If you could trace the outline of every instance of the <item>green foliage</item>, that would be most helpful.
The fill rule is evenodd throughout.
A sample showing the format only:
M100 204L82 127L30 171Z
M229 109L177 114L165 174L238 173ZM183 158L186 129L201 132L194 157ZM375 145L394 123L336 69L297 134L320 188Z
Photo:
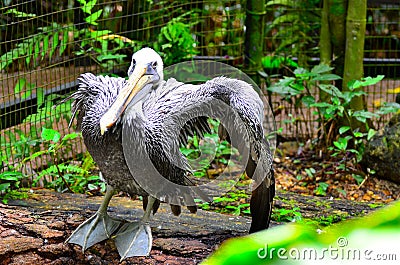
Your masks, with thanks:
M191 24L186 24L180 21L179 17L168 22L165 26L161 28L160 34L154 48L163 56L165 65L169 65L193 58L193 56L198 53L195 47L196 43L191 33Z
M263 68L270 69L279 69L283 67L283 66L294 67L299 67L298 64L291 59L287 57L283 56L274 55L270 55L262 58L261 60Z
M4 151L4 157L2 157L2 163L8 166L8 157L13 156L15 160L21 160L28 156L32 153L40 149L40 144L41 142L39 138L38 140L35 128L32 128L28 133L24 133L22 130L16 129L12 132L13 131L8 131L3 134L8 137L8 141L5 137L1 139L1 147Z
M88 2L85 0L77 0L82 6L81 5L81 10L89 16L85 17L85 20L87 23L95 26L98 25L97 20L100 16L101 15L103 10L99 10L93 13L92 12L93 7L96 5L97 0L91 0Z
M330 185L325 182L319 182L316 189L314 191L316 195L326 196L326 192L329 186Z
M41 136L44 145L49 147L48 148L34 153L22 162L26 162L43 156L49 156L52 158L53 164L40 172L33 181L35 185L41 178L45 183L45 187L52 188L60 192L67 189L73 192L83 193L87 189L89 184L93 187L93 185L98 185L102 191L105 191L105 183L99 183L100 177L95 175L91 175L88 169L88 165L93 165L93 161L91 161L91 157L86 156L85 160L83 162L84 167L71 163L59 163L57 160L57 154L66 147L72 148L72 140L73 140L81 135L74 133L68 134L61 138L61 134L57 131L52 129L43 128ZM90 182L95 182L94 184Z
M211 130L211 134L205 133L202 141L196 134L192 137L188 137L188 144L185 146L181 146L180 149L181 153L188 159L190 164L193 164L194 174L195 177L208 177L207 169L209 168L211 162L219 165L224 166L228 165L232 161L229 161L229 157L236 149L231 147L231 146L226 140L220 141L217 131L218 131L219 121L211 119L208 120ZM197 160L202 155L203 159Z
M35 84L31 83L27 83L27 80L24 78L19 78L14 88L14 93L15 95L19 95L21 99L26 99L30 97L33 89L35 88ZM39 93L38 98L37 96L39 102L41 100L41 96L43 91L40 88L39 91L36 93Z
M70 109L71 107L69 103L60 104L53 108L53 101L61 96L60 95L54 94L46 96L42 88L38 88L34 89L34 84L27 83L25 78L20 78L17 83L14 89L14 93L20 95L20 98L25 99L31 97L31 90L36 90L36 97L37 101L36 112L26 117L23 122L30 123L29 130L25 132L19 129L8 130L4 132L5 138L1 137L0 146L3 151L0 163L2 166L0 169L7 168L13 168L13 165L9 164L10 156L13 162L20 162L40 150L44 143L44 139L40 137L41 131L41 127L36 127L37 123L41 122L41 126L48 127L52 127L54 123L60 121L61 118L68 120L70 119Z
M73 192L82 193L88 191L105 191L105 183L101 181L99 175L93 175L91 172L95 166L93 159L87 152L84 157L81 164L71 161L64 161L60 156L63 152L67 152L73 148L73 142L76 138L81 137L79 133L71 133L62 137L58 131L43 127L40 138L29 138L21 133L19 135L20 141L14 141L14 149L9 151L18 151L21 162L16 166L7 165L7 170L0 174L0 194L3 198L4 203L20 186L21 179L33 178L32 186L38 186L39 181L43 183L45 188L51 188L61 192L68 190ZM27 162L38 160L36 159L49 160L48 165L42 169L38 169L35 174L31 175L24 174L21 170ZM32 150L31 146L38 146Z
M317 33L320 26L320 14L314 10L320 0L315 0L311 1L307 0L271 0L266 3L267 9L272 9L275 13L274 19L271 24L267 25L266 33L273 32L273 40L276 46L275 52L279 54L280 53L290 54L299 59L299 65L303 66L307 66L307 61L310 56L310 51L317 53L316 49L312 50L312 47L318 47L314 39L318 37Z
M81 49L75 52L76 55L87 55L104 69L108 71L112 69L116 65L121 64L126 55L120 53L121 50L128 47L132 48L136 46L140 47L140 44L122 36L114 34L109 30L94 30L91 26L74 32L74 39L81 39L80 48ZM98 0L91 0L87 2L86 0L77 0L82 4L81 9L87 16L84 20L90 25L95 26L99 25L97 21L100 17L103 11L102 9L95 12L92 11Z
M398 228L400 224L400 202L384 207L365 217L349 220L322 230L310 224L288 224L275 227L251 235L230 239L225 242L206 260L201 263L205 265L267 264L305 264L304 261L315 260L331 263L335 259L347 260L353 262L359 256L353 256L356 250L360 252L362 258L373 260L377 253L382 254L392 254L390 261L394 261L398 252L398 239L400 236L400 232ZM331 249L334 256L327 254L327 249ZM283 261L282 256L288 258ZM312 255L316 252L316 256Z
M237 215L250 215L250 204L244 201L250 197L245 191L237 189L232 189L234 190L228 192L222 196L218 197L214 197L212 202L203 202L200 200L196 200L197 206L198 207L204 210L211 210L222 213Z
M55 53L58 46L62 47L66 47L68 40L68 33L72 28L68 26L64 27L56 23L53 23L48 26L38 28L38 33L30 36L22 40L22 42L18 43L17 47L3 54L0 58L0 70L5 70L12 64L16 62L21 65L24 65L28 68L36 68L42 60L43 61L48 55L49 62ZM59 37L60 33L64 36L60 43ZM66 49L60 49L60 56L64 51ZM43 43L43 47L40 47L40 43Z
M378 119L382 115L395 112L400 108L400 105L396 103L388 103L375 112L371 112L366 110L353 110L350 105L353 98L360 96L365 96L368 94L358 88L375 84L382 80L384 76L368 77L350 82L347 91L342 91L333 85L326 82L340 79L339 76L330 73L333 68L326 65L321 64L312 68L310 71L303 68L297 68L294 72L294 77L285 77L281 79L275 84L268 88L269 91L277 93L290 103L294 110L293 113L288 113L291 118L291 122L296 124L298 120L306 120L310 118L306 117L295 117L296 113L302 113L301 108L305 107L313 110L314 120L320 125L318 143L322 150L327 150L331 151L332 156L339 156L344 157L337 168L341 170L346 170L346 161L354 158L355 163L360 162L365 148L365 143L371 139L376 132L373 128L369 128L372 119ZM353 118L363 123L367 128L366 132L361 131L361 128L353 128L352 123ZM343 125L336 129L338 132L338 136L332 132L340 119L345 119L348 125ZM320 183L316 190L317 194L324 195L327 187L325 184ZM314 95L319 95L323 90L328 96L328 100L322 100Z
M25 118L23 122L29 122L34 123L43 122L43 127L52 127L54 122L59 122L62 117L66 120L69 120L71 115L70 113L71 107L71 103L67 102L60 104L54 107L53 102L54 100L58 99L63 96L56 94L51 94L47 96L44 96L44 92L42 88L37 88L37 101L38 99L37 109L35 113L29 115Z
M70 55L71 51L76 55L87 55L106 70L109 71L114 66L121 63L126 56L125 54L120 54L121 49L131 47L135 47L137 43L127 38L114 34L108 30L96 30L91 27L97 26L103 10L92 11L98 0L78 0L81 9L86 15L84 19L88 26L79 30L72 24L63 25L53 22L46 26L37 28L37 33L29 36L17 44L15 48L0 56L0 70L7 70L10 65L17 63L20 67L24 66L28 69L34 69L40 65L43 61L51 62L56 56ZM28 14L12 9L7 12L24 17L36 17L36 14ZM77 51L75 47L76 43L80 47Z
M272 212L271 219L274 220L278 222L298 222L302 220L303 218L299 207L294 207L291 209L282 208L278 208L274 207L272 210Z
M24 176L21 172L13 171L7 171L0 173L0 197L2 194L6 195L2 198L3 203L7 203L8 198L10 197L9 193L11 193L14 189L18 189L20 185L21 180L25 177Z

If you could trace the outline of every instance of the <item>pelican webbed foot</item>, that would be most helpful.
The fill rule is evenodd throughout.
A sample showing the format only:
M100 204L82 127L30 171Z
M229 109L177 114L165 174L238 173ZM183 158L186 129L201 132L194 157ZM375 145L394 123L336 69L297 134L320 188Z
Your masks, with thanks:
M146 256L150 253L152 246L152 238L151 229L147 222L149 221L151 212L155 203L156 203L156 199L150 196L149 196L145 212L143 218L139 222L125 223L118 231L116 235L112 237L114 240L119 253L121 257L121 261L128 257L139 256Z
M81 246L83 252L88 248L99 242L111 237L111 236L118 228L122 222L109 216L107 213L107 208L112 196L113 196L114 192L113 188L107 185L107 190L105 196L101 205L95 215L91 217L79 226L71 235L66 241L66 243L71 243L76 244Z
M98 211L98 212L83 223L76 229L66 241L66 243L71 243L76 244L81 246L83 252L88 248L106 239L110 238L113 233L118 229L122 222L111 217L106 213L102 213Z
M114 240L118 251L121 257L121 261L128 257L139 256L147 256L150 252L152 245L152 238L151 229L149 225L141 222L134 222L132 223L126 223L119 229L117 234L111 238L115 239Z

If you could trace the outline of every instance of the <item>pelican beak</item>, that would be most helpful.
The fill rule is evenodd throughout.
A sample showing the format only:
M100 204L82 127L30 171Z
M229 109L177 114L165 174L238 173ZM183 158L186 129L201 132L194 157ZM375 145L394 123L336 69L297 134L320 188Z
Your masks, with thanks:
M140 94L141 90L149 84L155 82L159 80L159 76L157 73L155 65L152 63L148 64L136 65L136 66L132 74L130 75L126 85L121 89L115 101L107 111L100 119L100 131L102 135L111 127L115 124L126 108L133 99ZM141 98L145 95L141 95L140 99Z

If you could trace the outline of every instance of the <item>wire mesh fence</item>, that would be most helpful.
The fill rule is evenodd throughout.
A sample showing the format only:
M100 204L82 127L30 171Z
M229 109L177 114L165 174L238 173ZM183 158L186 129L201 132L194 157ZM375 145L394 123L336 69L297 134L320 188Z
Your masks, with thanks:
M105 0L65 0L61 1L1 0L0 16L0 64L1 144L2 170L8 165L21 161L34 151L44 147L39 139L43 127L56 129L62 134L67 134L76 128L69 129L70 107L68 103L52 108L63 96L76 89L76 79L82 72L125 76L130 62L130 55L141 47L150 46L160 52L167 65L192 58L196 60L209 59L226 62L239 68L243 66L246 5L244 0L199 1L141 0L125 0L121 1ZM319 37L321 1L293 1L293 7L275 5L273 1L267 1L263 66L273 80L274 74L288 74L292 61L304 66L318 64L319 51L318 46ZM365 50L365 63L366 75L386 74L387 80L369 89L368 107L372 108L385 101L394 101L400 83L398 79L400 46L399 5L396 1L369 1L368 20ZM288 137L312 137L315 133L311 110L303 109L305 119L294 125L286 110L277 117L278 127L284 127L283 134ZM72 150L65 152L63 159L75 156L85 150L81 141L77 141ZM272 97L273 109L283 103L279 97ZM268 62L276 58L284 61L274 68ZM282 20L285 15L293 20Z
M296 1L267 1L266 26L264 46L265 56L263 60L263 66L274 82L283 75L290 76L294 65L298 64L303 67L310 68L318 64L320 55L319 50L320 15L322 7L322 1L314 1L298 0ZM364 90L369 94L365 99L368 110L374 111L386 102L396 102L396 96L400 91L400 59L399 55L400 49L400 4L395 1L387 0L378 0L376 1L368 1L366 31L364 53L364 76L371 76L384 75L385 79L376 85L370 86ZM271 102L275 110L279 109L279 113L276 117L277 127L283 128L283 137L295 139L309 139L317 136L319 125L313 113L316 109L308 108L298 108L294 110L292 106L281 98L273 95ZM382 119L375 121L376 129L382 128L391 115L386 115Z

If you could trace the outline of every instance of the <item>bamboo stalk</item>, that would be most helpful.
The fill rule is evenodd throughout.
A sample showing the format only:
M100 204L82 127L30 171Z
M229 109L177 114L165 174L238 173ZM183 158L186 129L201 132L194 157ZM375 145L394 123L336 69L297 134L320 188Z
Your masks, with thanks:
M366 25L367 1L365 0L349 0L346 23L346 46L343 82L343 86L344 90L348 90L348 81L359 79L363 77L363 66L364 46ZM349 106L354 110L360 110L364 109L364 98L360 96L353 98ZM351 122L353 129L360 127L366 127L360 122L354 118Z
M331 38L332 48L334 58L332 58L335 69L335 73L340 76L343 76L344 70L344 63L346 35L346 16L347 10L348 0L328 0L329 4L329 22ZM340 80L336 85L337 87L342 88Z
M321 20L320 43L320 59L322 64L331 65L332 55L332 50L331 35L329 21L329 0L323 0L323 6L321 16ZM321 90L320 91L320 97L321 101L326 102L328 101L329 97L329 96L325 91Z
M260 85L259 73L263 72L261 60L263 56L263 48L264 24L264 17L266 13L265 8L265 0L248 0L246 6L246 17L245 24L246 28L245 41L245 68L247 73L256 83Z

